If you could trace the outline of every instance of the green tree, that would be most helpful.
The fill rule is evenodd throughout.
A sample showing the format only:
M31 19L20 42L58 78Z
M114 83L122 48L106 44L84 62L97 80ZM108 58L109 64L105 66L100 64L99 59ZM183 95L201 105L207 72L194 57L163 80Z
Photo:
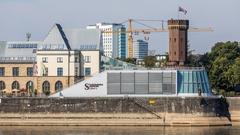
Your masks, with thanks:
M233 42L227 41L229 42L220 42L216 43L209 53L205 54L200 60L205 66L209 73L209 77L213 88L218 89L223 89L227 91L229 91L233 90L234 86L237 83L235 78L239 78L235 76L232 75L238 70L238 60L236 59L240 58L240 47L238 42Z
M240 84L240 58L238 58L234 61L236 62L232 65L230 67L226 73L225 75L228 80L232 85L232 87L236 87L235 86Z
M135 64L136 64L136 58L126 58L124 61L128 63Z
M156 62L156 57L154 56L146 56L144 59L145 66L148 67L154 67Z

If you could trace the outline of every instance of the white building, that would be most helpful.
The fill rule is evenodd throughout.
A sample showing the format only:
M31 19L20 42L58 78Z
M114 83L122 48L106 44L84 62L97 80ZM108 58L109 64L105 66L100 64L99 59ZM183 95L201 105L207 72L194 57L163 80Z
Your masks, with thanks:
M134 42L133 46L134 58L137 58L139 60L143 60L144 58L144 57L148 56L148 42L142 40L138 40Z
M98 23L94 25L91 25L87 26L87 29L98 29L102 31L102 39L104 55L108 57L117 58L126 58L126 30L125 26L121 24L109 23Z
M50 76L65 76L77 76L81 77L85 76L89 76L100 73L100 58L102 50L101 35L100 30L75 29L69 29L63 30L59 24L56 24L50 31L40 47L38 48L37 55L37 61L38 67L42 68L47 69L47 74ZM39 77L43 75L42 72L38 72Z

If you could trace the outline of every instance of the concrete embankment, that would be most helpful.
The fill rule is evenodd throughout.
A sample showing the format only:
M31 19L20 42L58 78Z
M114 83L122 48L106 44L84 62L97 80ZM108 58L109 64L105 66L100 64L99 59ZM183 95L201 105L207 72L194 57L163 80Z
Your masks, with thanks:
M232 124L233 125L235 125L240 126L240 97L229 97L228 99L227 97L227 102L229 105L229 111L231 116L230 116Z
M151 126L157 126L161 125L174 126L223 126L235 124L238 124L240 119L239 114L239 104L240 98L233 98L225 100L218 98L212 98L190 97L186 98L176 97L163 97L159 98L60 98L2 98L0 105L0 125L8 126L13 125L23 126L36 125L40 126L55 125L61 126L70 125L68 126L85 125L87 126L92 125L107 125L111 126L115 125L128 126L126 125Z

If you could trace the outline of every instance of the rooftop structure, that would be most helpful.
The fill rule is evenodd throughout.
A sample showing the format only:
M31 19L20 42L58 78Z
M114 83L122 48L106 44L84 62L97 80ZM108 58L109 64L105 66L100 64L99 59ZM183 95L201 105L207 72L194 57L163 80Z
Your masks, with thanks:
M101 39L101 31L92 29L91 30L85 29L69 29L63 30L61 26L59 24L55 24L49 32L47 36L44 40L42 44L42 48L40 49L51 50L81 50L85 51L98 50L102 52L103 50Z

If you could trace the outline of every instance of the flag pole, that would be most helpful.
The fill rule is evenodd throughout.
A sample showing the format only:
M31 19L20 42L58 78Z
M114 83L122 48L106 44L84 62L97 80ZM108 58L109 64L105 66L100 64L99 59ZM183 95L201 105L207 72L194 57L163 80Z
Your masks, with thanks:
M179 7L181 6L178 6L177 13L178 13L177 18L179 21L180 15Z

